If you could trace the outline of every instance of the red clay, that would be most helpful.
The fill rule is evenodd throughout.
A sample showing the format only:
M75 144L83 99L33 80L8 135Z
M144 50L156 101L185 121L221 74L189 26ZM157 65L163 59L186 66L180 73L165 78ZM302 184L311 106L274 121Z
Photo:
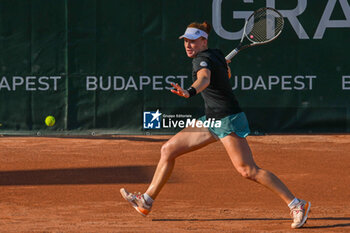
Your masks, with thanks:
M222 145L218 141L203 149L184 155L178 159L172 176L158 197L150 214L145 218L138 214L119 194L119 189L124 186L130 191L145 191L158 161L161 146L169 136L121 136L92 139L76 138L9 137L0 137L0 232L296 232L290 228L291 222L287 206L272 192L253 182L243 179L234 169ZM248 137L257 164L279 176L297 196L312 202L312 212L303 232L350 232L350 135L321 135L297 136L262 136Z

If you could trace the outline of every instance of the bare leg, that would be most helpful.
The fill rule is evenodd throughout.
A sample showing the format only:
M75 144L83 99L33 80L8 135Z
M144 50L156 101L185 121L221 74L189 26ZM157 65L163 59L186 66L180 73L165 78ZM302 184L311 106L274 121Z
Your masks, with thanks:
M266 170L259 168L255 163L249 146L245 138L241 138L233 133L229 135L221 139L221 140L234 166L240 174L244 177L252 180L263 185L271 190L277 194L281 198L282 198L287 205L295 198L293 195L282 181L272 173Z
M161 156L151 183L146 192L153 199L155 199L170 176L174 167L175 163L175 159L181 155L198 149L203 147L215 141L216 140L209 131L208 129L202 128L192 129L194 128L186 128L178 133L162 146L161 151Z

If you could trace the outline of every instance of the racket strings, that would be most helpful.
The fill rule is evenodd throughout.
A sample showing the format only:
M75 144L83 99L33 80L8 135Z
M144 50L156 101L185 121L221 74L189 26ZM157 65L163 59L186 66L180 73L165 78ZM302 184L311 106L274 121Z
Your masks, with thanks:
M274 11L270 9L265 9L257 12L249 18L247 23L246 30L246 37L253 42L266 42L271 40L278 36L283 28L284 21L282 16Z

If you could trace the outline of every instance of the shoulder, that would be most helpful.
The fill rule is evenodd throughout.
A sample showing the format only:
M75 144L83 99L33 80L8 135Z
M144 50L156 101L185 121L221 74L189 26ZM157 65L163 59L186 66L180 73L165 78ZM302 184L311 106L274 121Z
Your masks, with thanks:
M198 54L199 57L207 57L220 56L224 56L224 55L220 49L208 49L204 51L203 51Z
M225 56L221 50L219 49L213 49L212 52L214 55L220 57L225 58Z
M203 61L208 62L210 62L212 59L213 53L212 49L208 49L204 51L198 53L196 57L193 59L193 63L195 64L198 63L198 64Z
M227 65L225 57L221 50L217 49L210 49L208 58L212 63L213 66L218 67L223 67L227 68Z
M209 49L199 53L196 58L199 60L210 60L212 62L216 62L220 61L220 62L224 61L225 63L225 57L221 50L217 49Z
M201 53L197 55L193 60L193 62L192 60L194 70L198 71L200 69L205 68L209 68L210 70L212 62L210 58L208 56L204 56L203 53Z
M210 52L210 58L213 60L219 61L222 62L222 61L226 62L225 57L225 56L222 52L221 50L217 49L212 49Z
M205 68L209 66L210 66L211 62L208 58L204 57L199 57L194 59L193 60L193 66L196 67L200 67Z
M192 62L193 64L193 68L196 70L198 70L202 68L207 68L211 70L213 66L222 65L222 64L226 66L226 61L223 53L218 49L208 49L206 50L201 52L194 58Z

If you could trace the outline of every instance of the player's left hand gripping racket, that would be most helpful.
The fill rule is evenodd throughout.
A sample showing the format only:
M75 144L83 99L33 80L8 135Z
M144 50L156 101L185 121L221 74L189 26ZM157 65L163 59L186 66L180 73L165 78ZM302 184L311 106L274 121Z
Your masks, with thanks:
M278 37L281 33L284 25L284 21L283 17L280 12L272 8L261 8L257 10L246 20L241 40L237 47L233 50L226 56L226 60L230 60L242 50L249 47L253 46L267 43L272 41ZM243 40L246 38L247 40Z

